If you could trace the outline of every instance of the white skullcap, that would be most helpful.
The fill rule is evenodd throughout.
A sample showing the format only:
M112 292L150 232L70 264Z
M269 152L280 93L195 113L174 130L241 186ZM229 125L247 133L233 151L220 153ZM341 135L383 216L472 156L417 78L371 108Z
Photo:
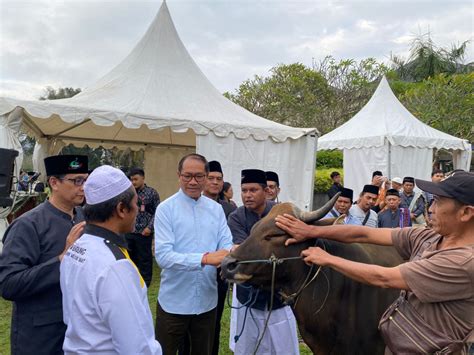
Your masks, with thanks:
M392 182L399 183L397 184L402 184L402 179L400 177L396 177L392 179Z
M84 190L86 202L89 205L93 205L101 203L117 196L128 189L133 184L121 170L108 165L103 165L93 170L87 179L84 186Z

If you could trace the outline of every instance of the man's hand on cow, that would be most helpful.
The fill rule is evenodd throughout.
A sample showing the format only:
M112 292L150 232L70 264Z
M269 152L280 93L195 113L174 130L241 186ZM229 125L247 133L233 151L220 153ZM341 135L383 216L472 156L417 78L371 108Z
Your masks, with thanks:
M85 226L85 222L81 222L77 224L70 230L70 231L66 239L65 249L63 251L59 256L59 260L62 261L63 258L67 251L76 240L79 239L82 234L83 230Z
M308 239L311 233L312 226L310 226L293 216L289 214L283 214L285 215L280 215L275 218L276 226L283 230L293 237L286 240L285 245L289 246L288 245L304 241L304 240Z
M328 253L324 250L319 247L311 247L301 252L301 254L304 259L304 262L309 265L311 264L315 264L323 266L327 265L332 255Z
M228 250L223 249L217 251L204 254L204 255L201 262L202 265L210 265L218 267L221 263L224 258L229 254Z

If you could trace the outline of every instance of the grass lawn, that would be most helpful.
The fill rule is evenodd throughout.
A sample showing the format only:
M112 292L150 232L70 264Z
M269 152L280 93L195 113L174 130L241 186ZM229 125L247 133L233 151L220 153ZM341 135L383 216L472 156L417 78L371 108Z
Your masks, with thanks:
M10 343L9 338L11 314L11 302L7 301L0 297L0 355L5 355L10 354ZM223 314L222 321L220 343L220 351L219 353L223 355L232 354L228 346L229 339L230 319L230 309L226 306ZM153 317L155 319L157 295L159 286L159 269L154 262L153 280L148 291L148 297ZM300 347L301 354L311 354L311 350L302 343Z

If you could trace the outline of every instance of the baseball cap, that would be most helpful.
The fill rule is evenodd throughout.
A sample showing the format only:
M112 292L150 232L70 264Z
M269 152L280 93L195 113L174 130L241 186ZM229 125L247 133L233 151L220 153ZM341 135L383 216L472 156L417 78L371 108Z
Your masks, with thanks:
M457 170L440 182L434 182L416 179L416 185L422 190L439 196L451 198L465 204L474 206L474 173L466 172L467 171Z

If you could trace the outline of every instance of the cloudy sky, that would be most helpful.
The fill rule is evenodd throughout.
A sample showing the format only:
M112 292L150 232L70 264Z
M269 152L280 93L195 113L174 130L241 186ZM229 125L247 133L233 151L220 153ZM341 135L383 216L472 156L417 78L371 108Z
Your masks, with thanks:
M351 58L360 59L371 57L387 62L391 53L406 56L414 35L430 31L436 44L447 46L474 38L474 0L407 0L401 1L371 0L288 0L284 1L238 0L168 0L167 3L178 32L191 55L209 79L221 92L234 90L243 81L256 75L266 75L270 68L278 64L300 62L310 66L313 60L318 61L330 54L337 59ZM162 0L144 1L120 0L29 0L0 0L0 95L26 99L35 99L41 96L46 86L59 87L71 86L85 88L109 71L125 57L143 35L159 9ZM469 45L466 62L474 61L474 42Z

